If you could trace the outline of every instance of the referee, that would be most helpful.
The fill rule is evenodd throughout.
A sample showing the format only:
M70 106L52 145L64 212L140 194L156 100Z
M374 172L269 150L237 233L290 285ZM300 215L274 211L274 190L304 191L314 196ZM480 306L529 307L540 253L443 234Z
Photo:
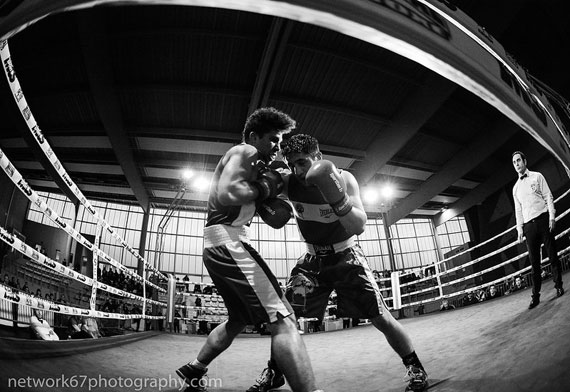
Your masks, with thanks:
M526 157L522 152L517 151L512 154L513 165L519 177L513 188L513 197L515 206L516 224L519 243L525 238L532 268L533 290L529 310L535 307L540 303L541 275L541 262L540 248L543 243L551 264L556 293L559 298L564 294L563 284L561 274L561 264L557 254L554 232L555 224L555 210L552 194L544 177L541 173L528 170Z

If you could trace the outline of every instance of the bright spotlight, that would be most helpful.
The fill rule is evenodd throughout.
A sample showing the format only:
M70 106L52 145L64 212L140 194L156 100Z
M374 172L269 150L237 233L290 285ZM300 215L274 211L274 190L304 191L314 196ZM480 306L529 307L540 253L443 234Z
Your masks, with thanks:
M192 170L188 169L184 169L182 172L182 177L184 180L188 180L193 177L194 174Z
M209 182L205 177L198 177L194 182L194 184L195 188L201 191L203 191L207 190L210 184L210 180Z
M366 203L373 203L378 199L378 195L379 196L377 191L369 188L370 189L365 189L363 192L363 198Z
M390 185L386 185L381 189L383 197L387 198L388 199L392 198L392 197L394 194L394 190L392 186Z

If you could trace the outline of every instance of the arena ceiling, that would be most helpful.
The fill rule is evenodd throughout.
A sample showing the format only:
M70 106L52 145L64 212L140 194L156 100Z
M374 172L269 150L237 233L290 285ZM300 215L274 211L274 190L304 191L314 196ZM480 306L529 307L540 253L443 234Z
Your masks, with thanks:
M483 100L420 65L384 49L331 30L283 18L235 10L182 6L128 6L103 7L55 14L38 21L9 39L12 61L27 100L41 130L68 173L88 198L134 202L144 207L169 205L182 185L181 171L187 167L209 179L219 158L230 147L240 142L243 125L248 114L257 107L273 106L291 114L298 122L297 132L309 133L318 138L325 156L356 176L363 190L390 182L397 189L393 200L366 205L371 215L385 210L390 223L410 215L433 216L438 223L446 219L441 213L450 207L458 214L479 203L515 179L509 156L516 148L527 152L530 163L553 159L535 140ZM567 1L514 0L508 1L456 0L455 4L489 31L531 73L564 96L569 98L568 51L570 44ZM55 191L66 188L35 143L11 95L5 77L0 83L0 146L34 190ZM207 194L189 182L185 185L184 206L203 208ZM65 192L75 202L73 193Z

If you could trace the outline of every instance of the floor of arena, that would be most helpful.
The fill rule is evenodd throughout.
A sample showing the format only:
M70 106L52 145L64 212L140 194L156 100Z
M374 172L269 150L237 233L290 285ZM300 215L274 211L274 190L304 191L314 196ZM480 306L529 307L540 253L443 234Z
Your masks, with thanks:
M530 391L570 391L569 365L570 355L570 292L557 299L551 281L544 283L540 306L532 310L527 309L531 291L527 289L501 298L450 311L403 319L401 323L411 335L433 385L429 391ZM177 391L181 387L175 369L194 357L204 341L204 336L164 334L111 349L62 357L27 360L0 360L0 391ZM304 335L305 340L319 386L326 391L405 391L403 365L381 334L368 324L350 329ZM246 391L267 362L270 343L270 337L243 335L209 367L210 391ZM564 277L568 283L570 277L568 273Z

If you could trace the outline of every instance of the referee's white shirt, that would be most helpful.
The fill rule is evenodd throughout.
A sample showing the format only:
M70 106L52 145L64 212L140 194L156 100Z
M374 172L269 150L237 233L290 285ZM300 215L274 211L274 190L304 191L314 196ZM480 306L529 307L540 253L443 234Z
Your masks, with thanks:
M543 213L548 211L550 220L555 220L555 209L552 194L544 177L541 173L527 170L518 179L513 188L513 196L515 207L517 230L519 233L523 233L523 224L535 218ZM526 177L520 178L526 175Z

